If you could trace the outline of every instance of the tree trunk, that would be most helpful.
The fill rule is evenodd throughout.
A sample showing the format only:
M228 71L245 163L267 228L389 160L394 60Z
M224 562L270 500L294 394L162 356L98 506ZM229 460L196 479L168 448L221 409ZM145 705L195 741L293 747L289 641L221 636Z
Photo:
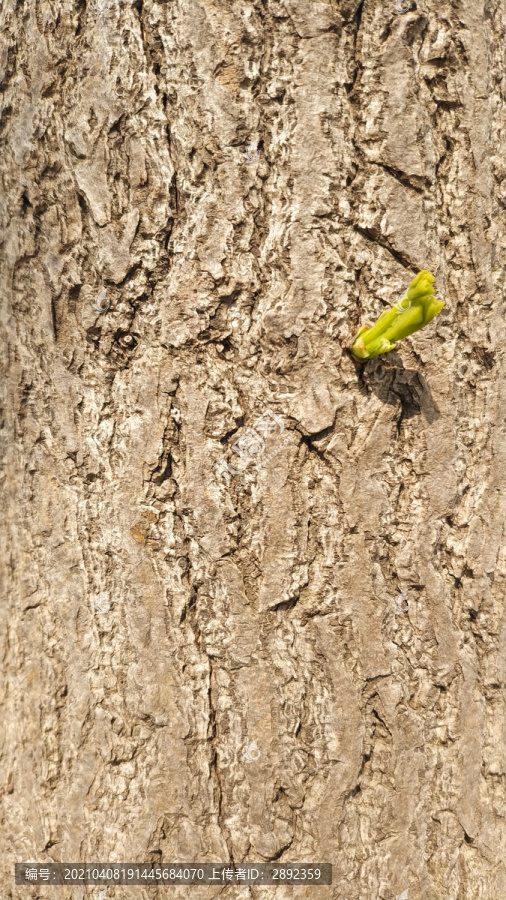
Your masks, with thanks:
M4 507L9 515L1 559L7 596L2 619L3 684L1 898L96 898L99 887L14 886L14 862L332 862L333 886L108 887L109 898L213 897L342 900L501 900L506 894L505 841L505 291L505 1L495 0L36 0L1 4L2 138L1 176L4 405ZM444 309L430 325L371 362L355 363L347 349L353 325L373 322L422 269L432 270Z

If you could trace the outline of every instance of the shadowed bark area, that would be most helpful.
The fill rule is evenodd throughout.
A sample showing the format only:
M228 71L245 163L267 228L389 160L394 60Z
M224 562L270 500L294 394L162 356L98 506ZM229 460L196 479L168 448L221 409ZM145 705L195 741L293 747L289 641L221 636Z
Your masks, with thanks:
M505 763L505 403L506 7L504 0L4 0L0 5L0 233L3 502L7 522L2 543L0 896L6 900L97 898L99 887L14 886L14 862L331 862L333 886L108 887L112 900L176 897L337 900L429 900L502 900L506 896ZM421 268L434 272L436 295L446 306L429 326L363 366L346 350L355 326L371 323L397 300Z

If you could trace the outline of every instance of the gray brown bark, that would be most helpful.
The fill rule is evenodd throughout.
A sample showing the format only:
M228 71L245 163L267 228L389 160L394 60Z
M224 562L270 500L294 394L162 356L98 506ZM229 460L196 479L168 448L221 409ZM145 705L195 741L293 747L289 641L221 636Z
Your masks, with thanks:
M505 543L505 2L497 0L404 0L401 13L387 0L136 0L6 2L1 3L1 253L4 492L7 526L3 542L1 898L96 898L99 888L14 887L15 861L331 861L332 887L227 887L224 897L390 900L408 889L409 900L502 900L506 896L504 658ZM373 321L423 267L434 272L443 313L389 354L357 366L345 349L351 326ZM241 478L213 464L241 462L231 448L270 409L284 427L267 434L262 471L249 464ZM108 888L111 898L217 896L219 888ZM93 308L105 288L107 311ZM408 612L395 600L407 590Z

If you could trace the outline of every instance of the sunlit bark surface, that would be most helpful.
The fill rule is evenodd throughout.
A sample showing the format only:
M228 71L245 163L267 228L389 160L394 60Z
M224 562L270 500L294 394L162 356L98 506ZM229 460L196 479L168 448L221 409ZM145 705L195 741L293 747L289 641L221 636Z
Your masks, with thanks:
M503 900L505 896L505 548L505 19L505 0L25 0L0 3L0 267L3 392L2 687L0 894L2 900L97 898L100 888L14 886L14 862L331 862L332 887L227 886L223 898L337 900ZM362 366L347 351L354 326L371 322L398 298L421 268L431 270L444 308L430 326ZM218 897L216 887L109 887L107 898Z

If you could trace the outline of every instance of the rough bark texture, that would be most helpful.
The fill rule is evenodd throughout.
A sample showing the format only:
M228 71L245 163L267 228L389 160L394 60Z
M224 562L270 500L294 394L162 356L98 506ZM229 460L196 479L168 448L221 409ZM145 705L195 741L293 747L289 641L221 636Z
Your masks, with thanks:
M227 887L222 896L233 898L393 898L408 889L409 900L502 900L506 895L504 674L505 518L505 0L346 0L97 0L5 0L1 5L1 276L4 383L4 492L9 524L2 545L4 608L2 619L3 715L0 897L5 898L96 898L99 888L14 887L14 861L316 861L334 864L332 887ZM433 270L444 310L432 324L387 355L360 366L344 350L350 326L374 320L422 268ZM110 898L215 897L220 888L108 888ZM267 409L280 417L262 455L251 442ZM235 471L252 458L241 479L220 466L224 452Z

